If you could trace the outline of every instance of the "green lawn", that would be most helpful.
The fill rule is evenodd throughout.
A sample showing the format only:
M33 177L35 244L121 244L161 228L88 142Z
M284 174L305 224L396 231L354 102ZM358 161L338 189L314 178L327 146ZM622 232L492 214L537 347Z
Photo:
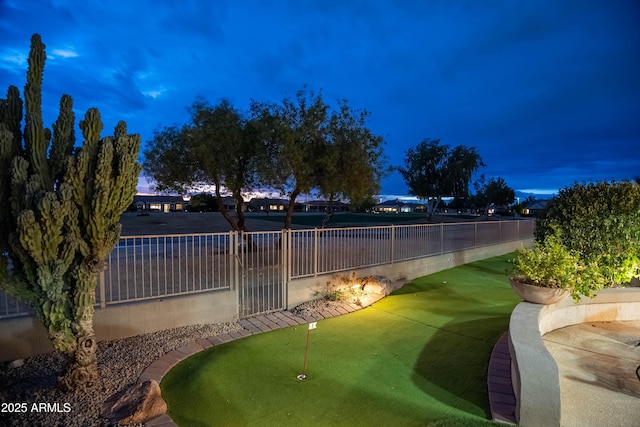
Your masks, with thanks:
M311 331L307 367L308 380L300 381L295 378L302 370L307 326L291 327L238 340L198 353L173 368L162 381L162 393L169 406L169 414L179 426L288 426L417 425L450 426L490 424L486 380L486 370L493 345L507 328L511 311L519 301L509 286L505 271L509 267L507 255L451 269L417 279L370 307L351 314L319 321L316 329Z
M334 226L349 227L353 226L377 224L384 225L414 223L418 222L423 223L429 223L427 215L423 213L381 213L377 214L371 213L354 213L347 212L343 213L336 213L331 219L327 225ZM319 227L325 215L321 213L317 214L302 213L294 213L292 218L293 224L302 226L313 227ZM435 217L433 222L453 222L478 218L476 216L468 215L452 215L444 216L440 215ZM259 217L261 220L282 222L285 216L281 214L265 215Z
M391 214L355 213L336 213L331 219L328 224L331 226L338 224L346 226L354 226L376 224L400 224L422 219L427 222L426 214L416 213ZM325 215L322 213L315 214L305 213L294 213L292 220L294 224L303 226L316 227L320 226ZM259 218L263 220L282 222L285 217L281 214L265 215Z

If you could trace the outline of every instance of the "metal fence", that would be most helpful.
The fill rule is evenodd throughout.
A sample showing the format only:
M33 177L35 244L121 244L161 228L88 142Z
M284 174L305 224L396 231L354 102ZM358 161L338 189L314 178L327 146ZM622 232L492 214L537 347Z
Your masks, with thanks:
M97 305L101 306L157 298L227 289L237 290L240 316L281 309L286 305L286 287L289 280L413 259L533 237L534 220L511 220L478 222L290 230L272 232L228 233L122 237L107 259L106 268L100 275L96 292ZM0 318L12 317L31 313L29 308L0 292Z

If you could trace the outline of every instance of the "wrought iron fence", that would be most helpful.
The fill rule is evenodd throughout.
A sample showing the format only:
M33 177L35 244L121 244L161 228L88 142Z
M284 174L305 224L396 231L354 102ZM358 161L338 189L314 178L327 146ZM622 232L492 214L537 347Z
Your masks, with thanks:
M226 233L122 237L107 259L106 268L100 275L96 292L96 301L99 306L194 293L227 289L237 290L241 315L278 309L285 305L287 281L293 279L402 261L533 237L534 220L513 220L460 223L400 225L319 229L285 230L276 232ZM0 318L12 317L31 313L29 308L0 292Z

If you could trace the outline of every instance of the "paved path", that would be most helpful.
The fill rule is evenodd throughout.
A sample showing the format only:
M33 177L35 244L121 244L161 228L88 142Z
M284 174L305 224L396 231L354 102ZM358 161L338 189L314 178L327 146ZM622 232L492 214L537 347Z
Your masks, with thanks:
M586 323L562 328L544 335L543 339L547 348L557 363L560 375L561 405L561 426L566 427L598 427L602 426L635 427L640 425L640 321L608 322ZM508 338L506 332L496 344L492 353L488 371L488 388L492 419L506 424L516 424L515 411L515 397L513 392L510 367L511 359L508 348Z
M543 336L546 347L557 362L560 376L561 402L561 423L563 427L615 426L620 427L636 427L640 425L640 372L636 371L640 368L640 320L621 322L590 322L558 329Z

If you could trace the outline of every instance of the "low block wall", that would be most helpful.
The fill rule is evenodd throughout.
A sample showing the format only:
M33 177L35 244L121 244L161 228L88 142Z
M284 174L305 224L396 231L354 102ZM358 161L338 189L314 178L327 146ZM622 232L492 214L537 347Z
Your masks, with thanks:
M190 325L229 322L238 319L237 291L222 290L209 292L129 303L110 305L103 309L96 309L94 316L94 331L99 341L118 339L168 329ZM53 351L46 329L36 317L22 316L22 317L0 320L0 361L8 361Z
M94 330L99 341L118 339L183 326L200 324L230 322L238 319L238 295L236 289L215 291L129 303L109 305L103 309L96 309L94 316ZM532 246L532 238L435 256L354 270L359 277L377 275L401 282L471 262L509 253L522 246ZM53 350L45 329L38 319L26 316L0 320L0 362L25 358ZM288 283L287 307L290 309L302 303L322 297L325 284L334 274L329 274L293 280Z
M545 333L568 326L591 322L640 320L640 288L603 289L594 299L583 298L579 303L574 303L570 296L555 304L542 305L525 302L518 304L511 315L509 330L509 344L512 361L512 378L516 402L516 416L520 426L561 426L562 420L559 375L557 364L546 348L542 338Z
M516 241L454 252L435 256L404 261L370 267L351 270L346 272L355 271L358 277L375 276L382 276L394 282L401 282L410 281L416 278L468 263L510 253L523 246L528 247L533 246L533 239ZM317 299L322 297L326 282L330 280L335 274L345 274L341 272L298 279L291 281L289 287L287 308L291 309L305 302Z

